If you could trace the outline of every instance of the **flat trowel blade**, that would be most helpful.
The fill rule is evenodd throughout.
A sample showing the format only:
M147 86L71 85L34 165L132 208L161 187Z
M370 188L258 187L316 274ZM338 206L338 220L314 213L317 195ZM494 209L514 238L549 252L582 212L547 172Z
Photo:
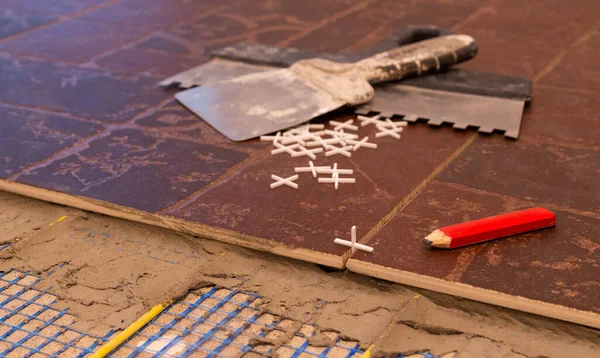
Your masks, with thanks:
M178 93L174 96L183 105L203 119L220 132L232 140L241 141L253 138L267 133L271 133L303 123L313 118L342 107L345 102L318 88L288 69L283 69L264 72L254 73L221 82L193 88Z
M159 85L165 87L171 86L175 84L180 88L188 88L200 85L206 85L231 79L252 73L268 71L274 69L274 67L262 66L224 59L216 58L205 64L200 65L170 77L160 82Z

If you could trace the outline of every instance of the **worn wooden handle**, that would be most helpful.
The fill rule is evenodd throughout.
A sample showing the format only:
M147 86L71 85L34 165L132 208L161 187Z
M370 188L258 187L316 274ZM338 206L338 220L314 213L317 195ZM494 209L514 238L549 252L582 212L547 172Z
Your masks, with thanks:
M376 55L360 61L355 64L361 75L371 83L375 83L401 79L409 76L420 75L430 72L441 70L457 63L472 59L477 53L477 44L472 37L465 35L446 35L400 47Z

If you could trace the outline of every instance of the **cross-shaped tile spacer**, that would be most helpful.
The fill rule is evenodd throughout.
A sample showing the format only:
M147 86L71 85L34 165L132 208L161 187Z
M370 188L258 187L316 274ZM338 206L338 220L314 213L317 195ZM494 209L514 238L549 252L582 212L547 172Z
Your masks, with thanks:
M320 170L327 169L331 169L331 167L329 166L314 166L313 161L309 161L309 167L296 167L295 170L296 173L303 172L311 172L314 178L315 177L316 178L318 172L319 174Z
M350 144L350 146L340 147L338 148L331 146L329 151L325 152L325 156L328 157L334 155L339 154L343 155L347 157L351 157L351 153L349 151L353 148Z
M350 119L344 122L339 122L334 120L330 120L329 123L332 126L334 126L334 131L337 131L345 129L356 131L358 130L358 127L352 124L354 120Z
M363 138L363 139L359 141L355 140L347 140L348 143L354 145L353 150L353 151L357 151L358 149L362 147L375 149L377 148L377 144L369 142L368 141L368 136Z
M369 252L373 252L373 248L365 245L360 244L356 242L356 226L352 226L351 233L351 241L344 240L337 238L334 241L334 243L350 247L351 249L352 254L354 254L355 253L357 249Z
M362 116L363 115L358 115L357 117L361 122L361 127L363 127L369 124L372 124L377 125L382 123L382 121L380 121L380 115L376 115L372 117Z
M272 183L270 186L271 189L284 185L286 185L295 189L299 188L298 187L298 184L293 182L293 181L297 180L299 176L297 174L289 177L287 178L283 178L273 174L271 176L272 180L276 180L276 182Z
M389 129L382 127L378 127L379 132L375 134L376 138L378 138L386 136L390 136L396 138L396 139L400 139L400 135L398 133L402 132L404 128L393 128Z

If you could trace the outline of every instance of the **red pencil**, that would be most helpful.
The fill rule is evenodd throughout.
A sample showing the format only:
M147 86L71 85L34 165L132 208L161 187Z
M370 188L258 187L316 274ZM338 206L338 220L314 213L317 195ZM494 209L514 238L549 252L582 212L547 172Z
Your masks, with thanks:
M487 241L543 228L554 226L556 222L555 214L544 208L537 207L524 210L489 217L454 225L443 227L434 231L423 239L424 244L439 248L451 249Z

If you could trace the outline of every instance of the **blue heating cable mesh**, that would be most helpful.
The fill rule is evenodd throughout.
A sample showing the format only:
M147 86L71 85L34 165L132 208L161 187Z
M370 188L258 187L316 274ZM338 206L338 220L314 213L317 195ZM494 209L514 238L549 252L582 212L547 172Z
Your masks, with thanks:
M133 357L142 352L150 353L154 356L169 357L191 356L222 357L238 356L251 350L261 353L276 353L284 356L297 357L301 354L317 357L326 357L329 352L336 350L336 357L360 357L363 353L358 347L357 342L345 342L336 337L333 346L320 348L310 347L307 338L314 334L314 327L304 324L291 340L273 351L273 347L267 344L252 347L250 340L265 338L276 338L280 335L284 335L287 328L295 322L265 313L254 307L259 299L257 295L212 287L205 290L200 295L190 294L184 299L174 304L158 316L136 335L122 345L115 354Z
M342 340L334 333L327 333L333 342L327 347L311 347L308 338L315 334L315 326L302 324L261 311L256 307L261 298L255 294L211 287L197 293L191 293L168 308L112 353L112 357L234 357L250 351L265 354L275 354L286 357L360 357L363 353L356 342ZM41 279L34 275L12 270L0 274L0 357L83 357L88 356L112 337L113 331L103 337L93 336L70 327L76 318L65 311L56 310L51 306L57 297L33 287ZM252 340L268 340L282 336L292 326L296 332L284 345L276 347L266 344L250 344ZM421 357L436 358L425 352Z
M0 357L26 357L33 356L56 357L63 356L82 357L92 352L110 336L111 332L105 337L95 337L68 327L75 321L75 317L68 314L66 310L59 311L50 306L57 298L46 292L31 288L40 280L37 276L20 272L15 270L0 273Z

